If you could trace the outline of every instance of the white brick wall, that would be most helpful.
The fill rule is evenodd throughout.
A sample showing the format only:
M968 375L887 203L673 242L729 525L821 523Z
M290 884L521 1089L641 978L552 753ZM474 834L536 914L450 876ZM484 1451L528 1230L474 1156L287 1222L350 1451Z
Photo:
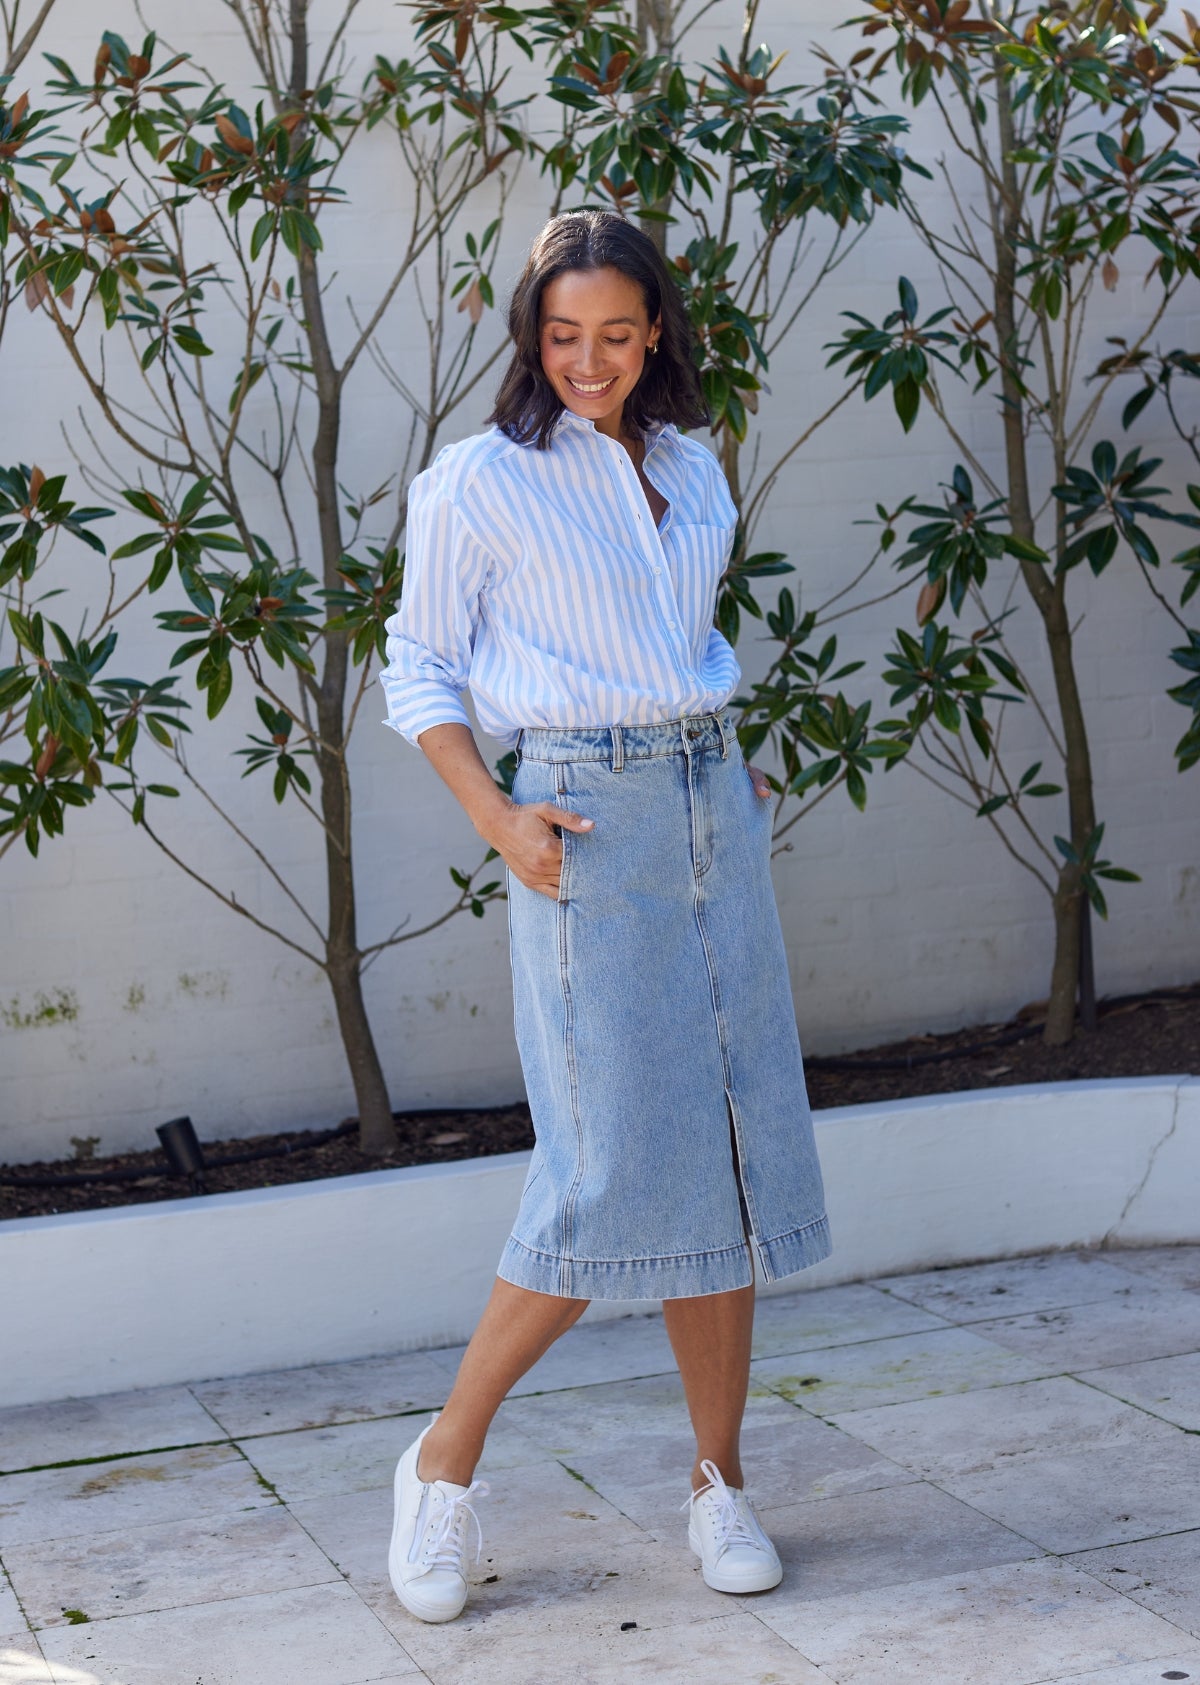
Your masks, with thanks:
M323 980L311 967L223 909L178 873L102 799L34 862L15 850L0 865L0 1160L58 1155L72 1135L100 1135L105 1149L153 1143L153 1124L186 1110L204 1136L335 1122L354 1104ZM815 1052L1005 1015L1045 991L1053 938L1042 890L996 846L986 828L905 769L873 776L863 817L839 793L792 833L775 873L803 1037ZM1080 677L1092 723L1098 803L1110 856L1142 872L1141 885L1112 888L1113 920L1096 931L1098 986L1108 993L1194 978L1200 953L1200 772L1179 778L1170 755L1186 716L1161 693L1178 676L1165 657L1174 639L1124 557L1097 586L1075 575ZM505 1102L522 1092L513 1042L504 906L398 950L369 971L368 995L395 1105ZM856 395L792 465L757 536L761 548L791 549L805 601L821 601L863 557L868 540L852 520L913 491L934 502L956 459L931 415L904 437L883 398L868 406ZM447 864L473 865L483 851L469 824L421 757L376 723L383 706L369 699L354 748L361 931L372 940L411 910L416 921L448 898ZM924 313L941 302L926 253L886 215L814 306L771 371L770 440L777 444L839 393L842 375L825 371L822 344L840 331L843 307L879 317L894 303L896 272L917 283ZM17 312L0 353L2 390L21 393L21 419L0 454L67 468L62 425L78 440L81 391L40 323ZM190 761L243 814L297 879L319 893L321 867L308 830L228 757L247 711L236 699L215 734L198 720ZM158 806L162 827L253 910L279 917L278 897L255 863L197 801ZM329 308L343 325L342 294L371 297L403 232L400 216L359 206L345 214ZM371 487L394 469L405 420L389 390L365 375L350 420L345 476L353 487ZM240 44L223 10L152 0L149 17L174 44L195 50L253 103ZM832 33L840 7L773 0L761 23L773 45L791 47L794 79L816 74L806 43L818 35L842 51L850 37ZM44 46L86 65L104 23L137 35L129 0L62 0ZM842 652L876 664L895 623L911 624L917 583L893 602L837 625ZM170 651L146 615L124 621L116 669L163 671ZM1098 296L1090 333L1097 349L1143 305L1131 261L1115 294ZM351 38L355 51L400 50L394 6L364 0ZM514 198L506 279L543 211L541 188L529 173ZM998 467L999 431L991 398L967 399L956 401L973 446ZM1163 475L1181 492L1187 465L1152 409L1139 438L1167 458ZM1006 737L1032 760L1044 754L1039 725L1030 709L1011 712ZM1200 321L1192 304L1161 329L1159 346L1194 343ZM1022 605L1019 643L1035 673L1044 675L1032 610ZM96 567L83 550L62 548L62 576L82 587ZM911 148L927 159L939 143L932 110L921 112ZM348 188L385 191L368 152ZM749 678L757 669L759 627L748 623L740 652ZM398 312L384 328L389 352L403 359L406 323ZM487 409L484 390L455 430L472 432ZM1104 421L1115 438L1124 391L1107 403ZM848 687L868 686L886 713L885 689L865 674ZM723 33L714 27L697 41L706 59Z

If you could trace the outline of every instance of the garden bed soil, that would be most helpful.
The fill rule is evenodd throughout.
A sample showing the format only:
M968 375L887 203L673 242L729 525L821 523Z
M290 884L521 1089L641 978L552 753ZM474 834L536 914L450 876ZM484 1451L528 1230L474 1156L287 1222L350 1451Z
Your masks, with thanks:
M1042 1042L1038 1010L1031 1007L1008 1024L977 1026L947 1034L919 1036L833 1058L810 1058L806 1064L810 1097L815 1109L974 1089L1081 1079L1200 1074L1200 985L1101 1003L1096 1030L1079 1032L1067 1047L1051 1048ZM329 1130L296 1131L242 1139L225 1137L205 1142L205 1192L220 1192L269 1187L381 1169L488 1156L532 1147L534 1141L526 1103L497 1107L397 1112L397 1147L383 1158L369 1158L358 1149L353 1119ZM157 1148L106 1156L0 1166L0 1219L41 1215L177 1199L191 1192L186 1179L172 1172ZM88 1179L80 1185L45 1185L58 1177ZM222 1166L211 1161L255 1156Z

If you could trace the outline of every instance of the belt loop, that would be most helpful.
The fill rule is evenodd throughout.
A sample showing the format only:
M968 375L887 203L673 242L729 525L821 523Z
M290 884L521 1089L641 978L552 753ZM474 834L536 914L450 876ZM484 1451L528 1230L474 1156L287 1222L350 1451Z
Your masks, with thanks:
M514 746L514 752L519 763L521 756L521 747L524 735L524 728L520 728Z
M725 717L721 712L717 712L715 717L721 737L722 747L722 759L728 758L730 739Z
M610 726L612 755L611 768L612 772L619 773L623 771L624 761L624 749L622 731L619 725Z

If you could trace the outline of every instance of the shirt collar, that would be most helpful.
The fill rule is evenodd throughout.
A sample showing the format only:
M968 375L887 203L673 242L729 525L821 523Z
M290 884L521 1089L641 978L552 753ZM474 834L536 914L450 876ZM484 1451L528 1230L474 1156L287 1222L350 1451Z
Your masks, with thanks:
M555 432L564 427L596 435L596 430L594 422L578 415L564 406L555 424ZM645 432L646 447L645 456L648 457L665 435L670 431L672 424L667 422L655 421L647 425Z

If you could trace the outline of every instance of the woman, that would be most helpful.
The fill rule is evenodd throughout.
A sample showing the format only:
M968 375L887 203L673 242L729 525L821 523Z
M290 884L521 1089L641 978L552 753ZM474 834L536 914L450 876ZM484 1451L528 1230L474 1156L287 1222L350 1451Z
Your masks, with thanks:
M771 809L765 775L745 764L725 707L741 674L729 644L712 626L716 592L733 544L736 511L715 456L679 431L707 420L681 298L651 240L616 214L583 211L553 218L535 241L509 310L514 352L487 432L446 447L411 486L403 601L388 623L387 722L420 747L506 866L516 1034L537 1139L519 1210L487 1308L465 1353L449 1401L398 1462L389 1570L400 1602L425 1621L453 1619L467 1601L463 1562L476 1466L492 1416L511 1387L595 1299L661 1299L697 1442L688 1536L710 1587L727 1592L767 1590L781 1580L780 1561L743 1492L738 1440L748 1387L755 1254L768 1281L817 1263L831 1247L780 930L770 879ZM460 696L469 681L481 726L520 757L509 801L479 754Z

